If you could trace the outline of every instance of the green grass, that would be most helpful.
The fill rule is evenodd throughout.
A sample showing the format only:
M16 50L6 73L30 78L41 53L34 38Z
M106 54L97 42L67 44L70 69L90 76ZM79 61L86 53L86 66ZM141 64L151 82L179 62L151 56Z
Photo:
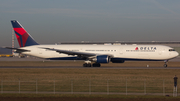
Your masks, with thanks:
M91 92L104 92L106 93L108 88L110 93L116 92L117 93L125 93L126 91L126 80L127 82L127 92L130 93L144 93L144 86L146 86L146 93L163 93L163 83L164 81L164 85L165 93L171 93L172 95L173 85L173 78L176 73L177 77L180 71L179 69L96 69L98 68L90 69L87 68L83 69L77 69L70 68L66 69L50 68L32 68L34 69L26 68L20 68L16 69L8 68L7 69L3 68L5 69L0 69L1 86L3 82L3 91L19 91L19 80L20 82L20 90L23 91L29 91L36 92L36 79L37 81L37 88L38 92L53 92L54 90L54 83L55 85L55 91L58 92L71 92L72 88L71 88L73 84L73 92L89 92L91 89ZM180 84L179 80L178 79L178 84ZM178 88L179 90L179 85ZM2 86L0 88L1 89Z

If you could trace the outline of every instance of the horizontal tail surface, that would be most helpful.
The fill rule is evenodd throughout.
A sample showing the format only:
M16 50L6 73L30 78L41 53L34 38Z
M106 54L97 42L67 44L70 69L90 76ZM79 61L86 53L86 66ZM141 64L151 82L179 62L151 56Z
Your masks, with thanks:
M22 47L34 45L38 45L38 44L30 35L23 27L18 21L14 20L11 21L15 34L17 39L20 47Z

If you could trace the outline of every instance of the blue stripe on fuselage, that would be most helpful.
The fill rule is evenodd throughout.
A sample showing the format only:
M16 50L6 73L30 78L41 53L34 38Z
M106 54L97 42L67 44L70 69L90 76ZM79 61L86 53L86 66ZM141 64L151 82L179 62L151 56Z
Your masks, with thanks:
M111 58L111 60L116 60L116 61L120 60L129 61L165 61L163 60L148 59L141 59L129 58Z

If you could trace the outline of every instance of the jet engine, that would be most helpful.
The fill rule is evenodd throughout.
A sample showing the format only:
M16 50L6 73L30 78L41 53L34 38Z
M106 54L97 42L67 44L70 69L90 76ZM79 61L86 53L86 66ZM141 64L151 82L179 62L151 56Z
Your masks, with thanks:
M93 59L94 62L101 63L109 63L110 61L110 56L106 55L100 55Z

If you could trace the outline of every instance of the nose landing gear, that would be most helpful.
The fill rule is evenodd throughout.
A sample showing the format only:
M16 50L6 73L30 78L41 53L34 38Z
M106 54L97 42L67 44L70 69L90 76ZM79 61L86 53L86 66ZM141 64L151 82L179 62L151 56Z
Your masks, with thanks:
M165 63L164 65L165 69L168 65L167 64L168 60L165 60L164 63Z
M164 65L165 69L167 66L166 62Z

